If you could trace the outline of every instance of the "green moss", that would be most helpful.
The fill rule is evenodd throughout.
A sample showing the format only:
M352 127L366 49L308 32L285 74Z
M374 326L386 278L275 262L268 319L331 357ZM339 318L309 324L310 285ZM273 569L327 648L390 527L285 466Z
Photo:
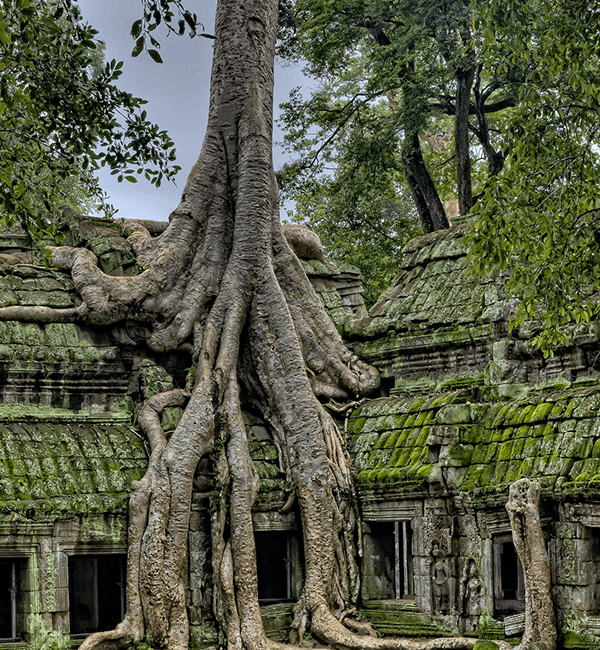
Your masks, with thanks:
M474 646L473 645L473 650L499 650L499 645L491 640L483 639L478 639Z
M471 412L468 404L451 404L443 407L439 410L436 416L436 422L443 424L467 424L471 422Z
M443 637L452 634L449 630L441 626L439 622L420 613L414 604L409 602L404 603L400 602L380 601L373 600L365 603L361 609L361 615L372 623L376 630L383 634L396 636L419 637Z
M212 646L214 647L218 646L218 632L213 626L206 624L195 624L192 622L190 629L190 646L191 650L203 650ZM138 644L135 650L152 650L150 649L141 649Z
M392 432L390 436L386 439L385 447L391 448L395 448L399 438L400 438L401 433L400 429Z
M530 409L529 413L526 417L526 422L534 422L545 421L551 412L554 407L554 403L542 403Z
M414 424L415 427L421 427L430 421L433 417L433 413L430 411L422 411L418 416Z
M504 626L502 622L495 620L489 612L483 612L478 620L477 629L477 636L480 638L478 642L482 640L499 639L504 639Z
M567 650L575 649L580 650L588 650L597 649L600 645L598 638L594 639L591 635L573 631L568 631L562 634L562 642L561 647Z
M427 480L430 476L433 470L433 466L429 464L423 464L416 470L416 478L423 481Z

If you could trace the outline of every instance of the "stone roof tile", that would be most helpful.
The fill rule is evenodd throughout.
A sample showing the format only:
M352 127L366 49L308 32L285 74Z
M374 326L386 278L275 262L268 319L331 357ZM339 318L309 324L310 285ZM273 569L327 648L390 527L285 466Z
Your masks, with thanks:
M148 461L141 441L128 427L120 425L109 426L87 422L55 422L6 422L0 424L0 511L27 509L41 507L49 511L52 500L56 500L57 508L77 513L84 504L94 504L95 512L119 504L124 505L124 495L132 480L142 478Z
M429 399L392 397L368 402L350 416L348 428L358 473L357 486L365 499L369 493L414 493L441 488L433 485L437 481L447 493L461 494L468 499L505 497L508 483L524 476L539 478L547 492L554 491L557 497L582 490L600 497L600 410L592 411L592 405L600 403L600 386L593 392L590 388L570 389L554 394L532 396L520 401L473 404L463 400L459 391Z

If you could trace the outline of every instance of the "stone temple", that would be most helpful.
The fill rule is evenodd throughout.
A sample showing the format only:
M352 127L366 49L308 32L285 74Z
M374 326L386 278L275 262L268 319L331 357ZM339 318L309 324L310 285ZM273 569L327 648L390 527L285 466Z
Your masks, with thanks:
M382 391L339 416L354 459L363 533L361 611L381 634L421 637L459 634L517 642L524 629L524 576L512 540L506 506L509 484L522 477L535 478L542 486L541 515L551 561L553 592L561 648L584 648L600 646L600 330L597 323L572 328L570 341L546 359L529 343L538 326L534 321L510 332L508 325L513 306L502 292L502 277L476 280L470 275L463 241L464 223L413 240L406 246L397 279L367 316L360 295L358 272L320 257L303 260L304 267L333 321L357 353L380 370ZM127 496L132 481L144 475L148 448L136 425L136 414L145 398L183 382L190 360L185 351L159 355L145 347L145 328L127 322L109 327L3 321L0 326L0 647L48 647L64 638L80 639L94 631L112 628L123 617L127 539ZM302 535L297 514L280 512L286 500L285 483L269 428L249 409L245 414L253 458L262 482L254 513L260 595L265 626L271 637L284 641L289 630L292 605L302 585ZM0 235L0 306L22 305L75 306L79 300L69 276L42 267L18 232ZM202 462L197 472L189 539L188 603L194 649L214 646L218 640L211 616L209 518L211 480ZM64 213L61 228L69 245L90 247L106 273L125 275L139 272L129 246L116 225ZM172 408L162 415L166 432L175 428L182 411ZM165 224L145 223L157 235Z

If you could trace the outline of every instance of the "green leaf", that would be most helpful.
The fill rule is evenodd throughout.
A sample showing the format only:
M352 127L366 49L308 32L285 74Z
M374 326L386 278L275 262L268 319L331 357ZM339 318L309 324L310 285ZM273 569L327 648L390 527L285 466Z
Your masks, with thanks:
M157 63L163 63L163 61L158 51L154 49L150 49L149 48L148 53L153 60Z
M131 30L131 36L135 39L139 38L140 35L142 30L142 20L140 19L135 21L132 25Z
M145 42L145 38L146 37L142 36L138 38L134 47L131 54L132 57L137 57L142 51L144 47Z

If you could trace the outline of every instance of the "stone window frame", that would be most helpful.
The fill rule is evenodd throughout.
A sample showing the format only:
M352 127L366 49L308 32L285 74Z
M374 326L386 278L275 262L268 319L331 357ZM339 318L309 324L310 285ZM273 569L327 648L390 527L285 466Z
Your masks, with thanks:
M17 607L19 598L18 597L18 581L17 574L20 569L21 568L16 565L23 562L23 558L7 557L0 557L0 562L9 564L11 568L10 571L9 584L8 591L11 592L10 616L11 634L7 637L0 637L0 642L4 643L11 642L15 642L19 640L17 626Z
M417 597L417 589L414 578L415 566L415 555L412 550L415 543L415 535L418 531L413 530L413 521L418 517L423 517L423 504L421 500L398 500L393 498L385 501L372 501L363 505L363 534L371 534L369 525L386 523L393 524L394 548L394 592L396 600L408 599L412 600ZM400 560L402 560L402 572L398 571ZM399 535L402 528L403 535ZM404 577L400 581L400 575Z
M412 550L412 521L404 519L394 521L394 548L395 552L394 565L395 570L394 575L394 587L396 599L403 599L410 598L415 596L414 580L414 569L413 565L414 561Z
M16 589L19 589L19 581L24 580L29 573L31 555L37 551L37 546L30 541L20 541L16 543L13 541L3 541L0 544L0 561L8 561L13 562L16 582ZM19 629L19 623L20 615L24 617L29 604L27 592L23 592L17 591L11 604L12 608L11 612L13 637L0 639L1 643L17 643L22 640L20 635L25 634L25 629Z
M108 539L103 539L92 542L83 543L73 540L63 540L58 549L58 563L64 570L60 571L61 581L60 586L66 589L68 595L67 604L68 602L69 621L71 612L69 576L69 558L76 557L121 556L125 557L125 570L126 572L127 543L123 542L116 543ZM69 625L69 637L76 639L83 639L92 633L71 634ZM126 575L125 573L124 588L124 597L126 600Z
M516 598L512 599L505 599L502 588L502 562L501 547L508 542L514 545L511 531L506 533L496 534L492 537L493 559L493 576L494 598L494 610L495 614L509 615L523 612L525 608L525 590L523 569L515 548L515 554L517 562L517 581Z
M487 607L494 612L498 609L496 603L496 580L494 564L494 538L507 535L512 540L512 533L508 516L505 508L495 508L487 510L480 511L477 516L482 534L482 549L483 553L482 562L482 577L489 596L482 597L482 606ZM542 511L540 518L548 551L551 557L552 538L550 534L550 527L555 518L546 511Z
M252 513L254 533L287 533L287 554L284 560L287 564L287 591L286 598L278 598L270 599L260 598L259 602L261 606L270 605L277 603L294 602L300 597L298 590L303 581L303 547L295 512L293 510L286 513L275 511L261 511Z
M96 632L106 631L100 626L87 632L73 632L73 625L72 596L75 590L75 586L72 582L71 561L94 560L96 561L94 568L96 590L93 597L94 606L96 607L95 616L100 619L100 598L102 586L98 582L99 569L98 562L111 557L120 559L120 574L119 582L115 583L120 587L120 623L123 619L126 611L126 590L127 582L126 578L127 564L127 558L126 554L120 553L104 553L78 553L69 555L69 564L68 568L69 582L69 621L70 637L73 639L83 639ZM108 629L112 629L112 623Z
M584 503L567 503L562 505L558 523L562 525L577 527L588 529L593 537L600 534L600 502L595 499ZM585 623L583 627L593 634L599 634L600 628L600 604L599 600L594 600L593 610L585 612ZM551 558L553 573L553 585L561 582L556 575L559 570L559 563L561 540L564 544L565 539L558 536L554 541L554 546ZM578 603L579 597L571 604L575 611L583 603ZM564 571L564 561L560 568ZM570 589L571 595L574 590Z

